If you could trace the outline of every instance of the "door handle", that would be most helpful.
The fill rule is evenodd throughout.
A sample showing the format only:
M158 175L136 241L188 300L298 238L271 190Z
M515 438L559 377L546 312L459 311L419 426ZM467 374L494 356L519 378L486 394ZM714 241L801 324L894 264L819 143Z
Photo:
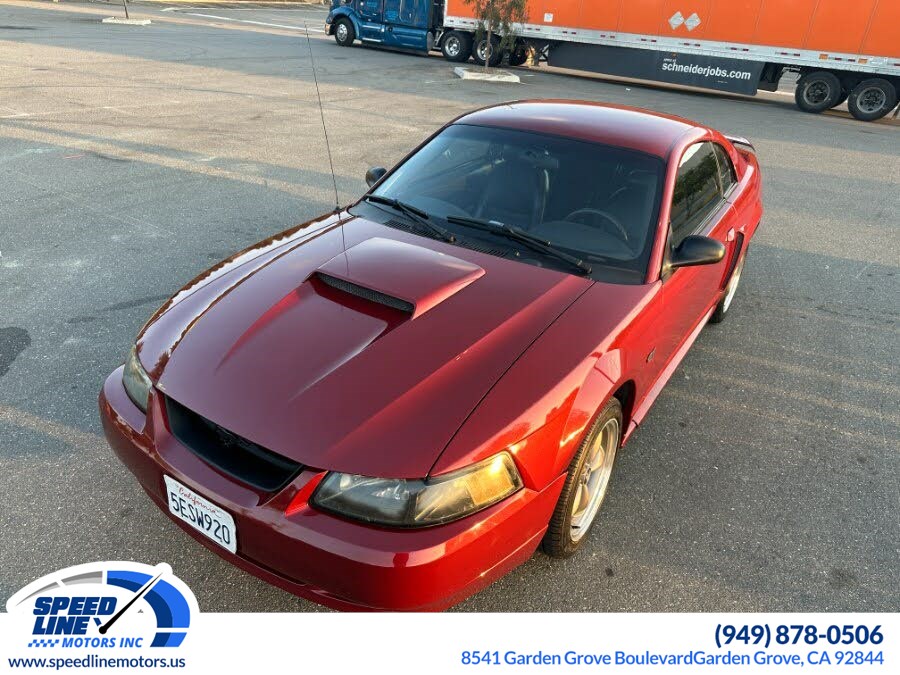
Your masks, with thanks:
M735 229L733 228L729 228L726 235L726 242L730 242L734 241L735 237Z

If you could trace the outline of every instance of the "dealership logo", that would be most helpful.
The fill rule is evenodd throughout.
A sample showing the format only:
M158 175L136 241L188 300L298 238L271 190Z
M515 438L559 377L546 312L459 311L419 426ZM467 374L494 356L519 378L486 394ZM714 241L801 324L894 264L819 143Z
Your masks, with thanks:
M188 587L172 573L171 567L164 563L154 566L131 562L96 562L63 569L33 581L10 598L6 605L7 612L22 619L17 623L22 632L21 638L28 648L111 649L171 648L180 646L187 634L192 619L199 611L195 597Z

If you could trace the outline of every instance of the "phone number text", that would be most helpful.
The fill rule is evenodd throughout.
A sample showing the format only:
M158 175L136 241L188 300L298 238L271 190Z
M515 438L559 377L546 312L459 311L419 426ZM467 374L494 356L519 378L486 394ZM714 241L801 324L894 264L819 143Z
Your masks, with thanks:
M793 645L802 644L815 645L821 642L833 645L880 645L884 639L880 624L873 627L862 625L832 625L825 627L813 625L782 625L772 626L768 624L744 625L718 624L715 631L715 641L717 646L721 648L737 643L770 647L773 642L778 645Z

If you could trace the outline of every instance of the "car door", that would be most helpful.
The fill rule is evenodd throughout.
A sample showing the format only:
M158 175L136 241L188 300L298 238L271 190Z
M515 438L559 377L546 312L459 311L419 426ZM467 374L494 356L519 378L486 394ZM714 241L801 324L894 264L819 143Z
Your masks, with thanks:
M422 50L428 50L428 42L427 37L428 31L430 0L384 0L384 21L386 25L385 43L398 47Z
M680 160L671 205L669 234L664 256L662 293L665 313L667 358L672 358L685 341L697 330L719 296L729 255L728 248L733 245L733 208L724 197L714 143L705 141L687 146ZM686 237L693 234L709 236L722 242L727 247L724 260L714 264L679 268L670 271L666 269L668 258Z
M383 42L384 38L385 28L383 12L384 0L359 0L360 39L371 42Z
M746 228L757 221L752 221L755 203L752 199L748 199L748 194L742 190L734 164L727 150L718 143L713 143L719 170L719 181L724 198L731 205L730 226L726 233L727 264L723 274L722 283L722 289L726 285L746 244L745 240Z

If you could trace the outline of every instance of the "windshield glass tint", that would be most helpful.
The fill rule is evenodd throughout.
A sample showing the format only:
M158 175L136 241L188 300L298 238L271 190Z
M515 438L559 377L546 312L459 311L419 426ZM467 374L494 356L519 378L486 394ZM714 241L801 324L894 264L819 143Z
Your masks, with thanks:
M401 200L439 218L463 216L513 225L589 262L597 279L628 283L641 283L645 273L657 220L664 162L643 153L567 138L506 129L460 125L452 125L426 145L380 185L374 194ZM451 230L467 237L472 230L442 221Z

